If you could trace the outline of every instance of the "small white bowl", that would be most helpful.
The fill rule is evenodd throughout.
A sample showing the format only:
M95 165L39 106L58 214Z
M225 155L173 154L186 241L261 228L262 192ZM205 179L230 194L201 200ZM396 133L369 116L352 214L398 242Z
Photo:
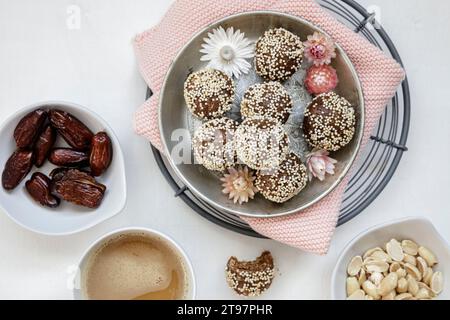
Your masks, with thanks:
M16 148L13 133L16 126L23 116L35 109L53 107L73 114L94 132L104 131L110 136L113 146L113 159L110 167L104 175L97 180L107 186L107 191L100 207L94 210L81 207L62 201L58 208L52 209L41 206L30 197L25 188L25 182L30 178L32 173L38 171L48 175L55 166L48 162L41 168L34 167L30 173L17 188L10 192L6 191L0 186L0 205L10 218L23 227L37 233L54 236L59 235L68 235L83 231L96 225L112 217L121 212L125 205L127 192L123 154L118 140L113 131L102 118L90 110L76 104L58 101L49 101L31 105L17 112L4 122L0 127L0 170L3 171L5 163ZM67 146L60 136L54 146Z
M382 224L369 229L359 235L348 244L341 254L332 273L331 286L331 299L336 300L346 300L346 289L347 267L351 259L355 256L364 254L365 251L375 247L381 247L393 238L400 240L410 239L422 246L429 248L436 256L439 262L433 270L442 272L444 276L444 291L436 298L440 300L448 300L450 297L450 248L447 242L442 237L428 219L417 217L411 217Z
M188 283L186 294L186 300L194 300L196 297L196 282L193 267L186 253L179 244L178 244L170 237L158 231L146 228L130 227L113 231L101 237L88 248L83 255L79 263L76 277L73 280L73 295L75 300L86 300L86 286L85 271L91 261L92 255L106 243L112 240L128 235L141 235L153 238L157 238L165 243L181 257L185 270L186 276L186 280Z

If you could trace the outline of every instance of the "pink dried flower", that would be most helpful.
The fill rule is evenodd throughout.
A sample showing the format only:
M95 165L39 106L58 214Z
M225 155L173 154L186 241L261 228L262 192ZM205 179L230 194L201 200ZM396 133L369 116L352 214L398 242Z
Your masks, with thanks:
M319 95L323 93L327 93L333 90L337 87L339 81L336 70L332 67L328 65L321 66L313 66L307 70L307 74L304 81L305 87L310 94Z
M325 175L327 174L334 175L335 165L338 161L329 157L329 152L325 150L315 150L307 156L307 163L310 182L313 178L313 177L317 178L321 181L325 181Z
M248 169L248 167L240 167L236 169L234 168L229 168L228 171L229 173L224 175L224 177L220 179L223 183L222 185L224 188L222 192L225 194L229 194L229 199L233 199L234 203L242 204L247 202L254 197L257 192L257 188L253 185L256 178L253 173L253 172Z
M305 57L311 62L318 66L326 64L330 64L332 59L336 57L336 47L333 41L329 38L319 32L315 32L314 34L307 37L308 40L304 43L305 47Z

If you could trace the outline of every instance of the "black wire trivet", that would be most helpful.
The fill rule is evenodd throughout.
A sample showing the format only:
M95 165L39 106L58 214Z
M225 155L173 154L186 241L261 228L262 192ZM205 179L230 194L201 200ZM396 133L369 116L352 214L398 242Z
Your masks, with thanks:
M344 200L341 208L338 225L344 224L359 214L365 209L377 198L387 185L393 176L402 158L404 152L408 151L406 144L409 131L411 105L408 81L406 78L387 107L369 143L362 154L344 195ZM343 23L352 28L393 58L403 65L400 56L393 43L385 31L375 19L375 14L371 14L363 7L353 0L320 0L319 3ZM220 226L245 235L263 238L260 234L251 229L249 225L235 215L220 211L195 196L180 181L170 168L158 150L152 147L153 154L158 165L165 178L175 191L175 196L180 198L192 209L203 217ZM152 91L148 90L147 98L151 96Z

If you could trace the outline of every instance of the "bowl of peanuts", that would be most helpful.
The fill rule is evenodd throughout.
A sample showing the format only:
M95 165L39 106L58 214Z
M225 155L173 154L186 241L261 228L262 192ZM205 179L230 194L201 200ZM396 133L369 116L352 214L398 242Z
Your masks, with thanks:
M450 298L450 248L448 244L428 219L417 217L412 217L386 223L371 228L359 235L348 244L341 254L332 273L331 292L331 299L336 300L446 300Z

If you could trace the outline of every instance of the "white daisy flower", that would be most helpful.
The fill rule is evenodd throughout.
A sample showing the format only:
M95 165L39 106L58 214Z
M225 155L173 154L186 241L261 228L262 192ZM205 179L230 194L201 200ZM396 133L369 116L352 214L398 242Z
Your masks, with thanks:
M219 70L227 74L228 76L238 78L243 74L247 74L251 68L251 64L246 60L254 58L254 43L245 37L245 34L238 30L234 31L233 27L229 28L225 31L222 27L220 27L207 35L209 36L203 40L205 41L200 52L204 54L201 58L201 61L209 61L208 67Z

